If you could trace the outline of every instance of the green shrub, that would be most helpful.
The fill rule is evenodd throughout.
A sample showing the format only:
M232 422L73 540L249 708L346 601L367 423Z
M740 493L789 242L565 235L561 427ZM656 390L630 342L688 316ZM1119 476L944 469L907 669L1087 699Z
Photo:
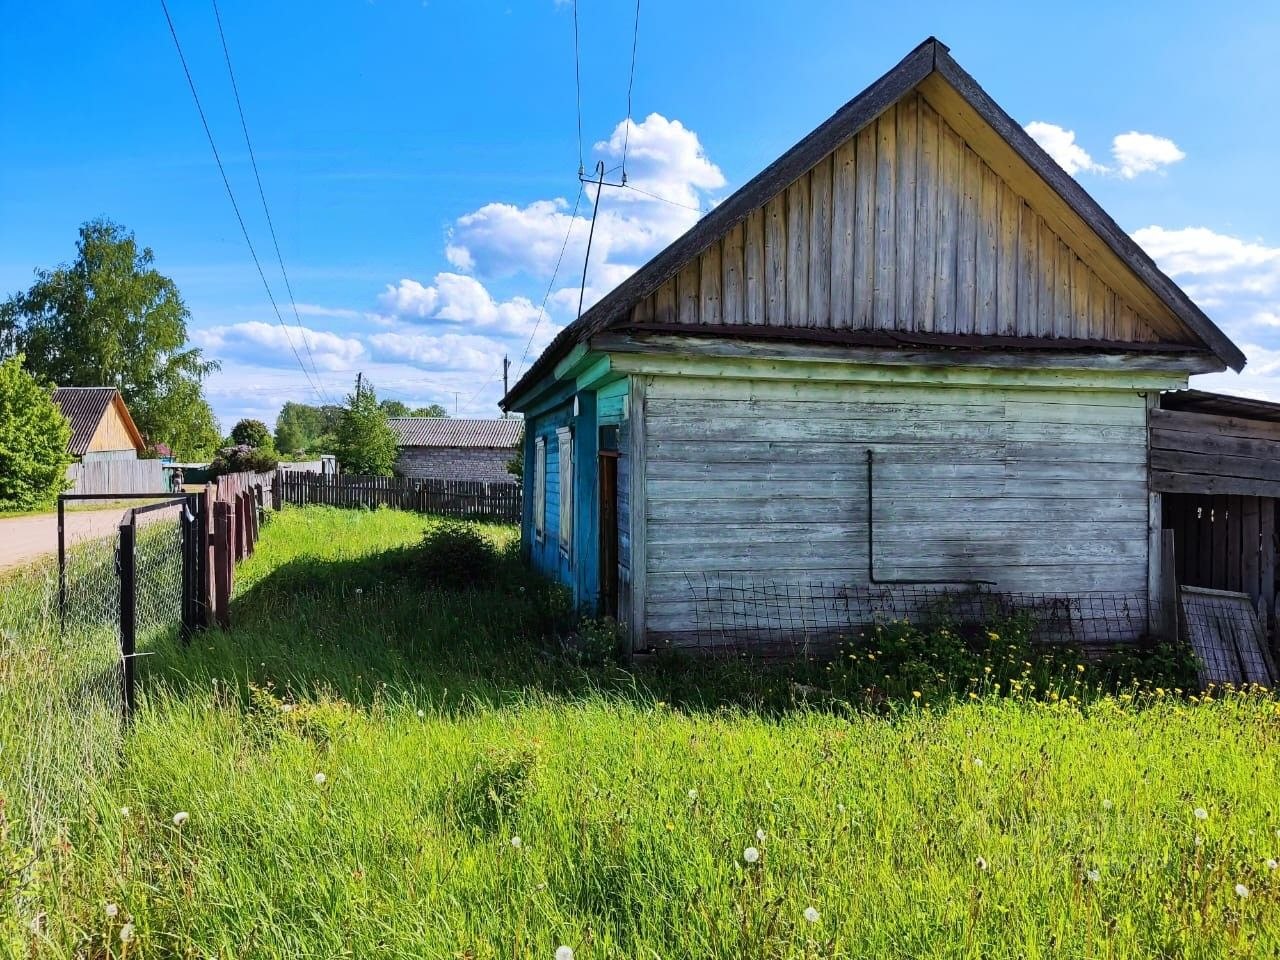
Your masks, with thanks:
M417 571L427 583L449 589L462 589L493 584L498 571L499 557L496 548L474 525L459 521L445 520L428 529L421 544L416 564Z
M242 445L237 445L221 449L210 465L208 471L210 478L229 474L244 472L262 473L275 471L278 466L278 459L271 451Z
M20 353L0 363L0 510L28 510L49 504L66 486L66 468L72 461L67 449L71 434L69 424L52 399L50 390L22 367L23 357Z
M569 650L577 661L585 665L602 665L614 663L620 660L624 653L624 643L625 633L623 628L613 617L603 617L596 619L587 618L580 621L575 632L568 645Z

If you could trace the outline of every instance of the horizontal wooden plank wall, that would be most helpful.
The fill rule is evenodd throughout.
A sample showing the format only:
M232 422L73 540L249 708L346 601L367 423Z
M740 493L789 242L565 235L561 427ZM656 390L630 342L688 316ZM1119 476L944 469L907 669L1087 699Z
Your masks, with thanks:
M905 98L737 226L633 309L634 323L732 324L1083 339L1114 342L1188 342L1170 317L1143 316L1094 273L1035 210L986 164L918 93Z
M1280 497L1280 424L1193 412L1156 409L1151 412L1151 481L1154 490L1167 493Z
M153 459L102 459L70 464L67 469L67 478L71 485L67 492L81 494L162 493L168 491L168 482L161 461Z
M655 377L646 395L646 622L649 635L672 639L697 628L688 579L727 573L868 585L866 449L875 450L875 573L880 579L991 579L1000 591L1066 593L1109 590L1146 597L1148 534L1145 400L1137 391L925 386Z

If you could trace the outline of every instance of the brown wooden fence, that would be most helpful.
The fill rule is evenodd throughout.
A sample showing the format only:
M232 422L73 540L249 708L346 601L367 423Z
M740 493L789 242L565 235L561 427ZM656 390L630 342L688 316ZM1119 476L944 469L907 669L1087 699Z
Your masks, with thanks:
M343 507L374 507L381 506L466 519L511 522L520 521L522 506L522 489L519 483L348 475L322 475L313 473L279 472L275 478L277 504L286 503L298 505L319 504Z
M202 495L201 510L205 555L201 577L201 591L205 600L205 623L226 628L230 626L230 604L236 563L253 553L259 535L263 513L268 504L273 474L244 473L224 475L205 485Z

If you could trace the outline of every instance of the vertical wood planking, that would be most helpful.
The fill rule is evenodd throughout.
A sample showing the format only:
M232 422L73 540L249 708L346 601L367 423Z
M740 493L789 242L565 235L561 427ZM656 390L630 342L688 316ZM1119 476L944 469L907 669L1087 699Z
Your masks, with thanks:
M1039 233L1037 249L1037 318L1036 327L1039 335L1050 338L1057 335L1054 315L1056 238L1046 222L1041 218L1037 217Z
M1021 203L1020 199L1005 182L1000 181L999 198L999 231L996 304L997 308L997 332L1002 335L1014 335L1017 331L1018 209Z
M981 168L981 186L976 254L976 296L975 333L992 334L996 333L997 240L999 225L999 181L991 168L983 164Z
M745 323L762 325L766 323L766 294L764 238L764 212L760 208L749 213L745 223L744 251L745 295Z
M957 246L960 193L962 185L962 157L963 145L958 136L949 126L945 126L939 144L938 223L935 292L935 331L945 333L957 332L956 314L957 288Z
M935 111L921 99L919 110L919 134L917 168L917 186L915 227L915 263L929 266L914 271L914 306L917 331L932 332L935 327L935 281L936 275L935 256L938 219L938 193L939 165L938 160L940 119Z
M1027 203L1019 201L1017 295L1017 318L1016 327L1018 334L1026 336L1046 336L1048 332L1038 328L1039 311L1037 296L1040 284L1038 272L1039 219Z
M962 145L962 189L959 200L957 235L957 251L955 328L957 332L972 333L975 329L976 294L977 277L976 268L976 253L978 230L978 210L981 187L981 162L973 151Z
M895 204L897 261L895 271L896 300L895 307L898 328L909 331L917 328L914 309L915 227L919 117L919 96L914 94L903 99L897 106L897 139L896 152L898 168Z
M659 286L654 296L655 302L654 321L660 323L674 323L677 319L675 284L674 279L669 279Z
M1074 334L1074 327L1071 300L1071 262L1073 258L1069 249L1061 239L1056 238L1054 246L1054 273L1055 277L1054 300L1054 325L1055 335L1060 338L1071 338Z
M654 295L641 298L636 304L632 313L632 320L634 324L641 325L652 322L654 315Z
M699 258L695 258L677 273L677 302L678 322L682 324L695 324L699 323L700 291L699 267L700 263Z
M745 318L745 288L743 280L743 248L745 229L744 223L738 223L727 233L722 246L722 290L721 313L722 322L728 324L742 324Z
M785 326L787 321L786 287L787 283L786 266L787 262L786 239L786 201L784 193L768 201L764 208L764 255L766 323L772 326Z
M831 289L832 277L830 271L832 243L832 187L833 157L829 155L813 168L810 178L810 191L808 293L808 325L827 328L831 326Z
M810 177L807 173L786 189L787 210L786 225L786 247L787 325L795 327L807 326L809 322L808 294L809 242L808 226L810 199Z
M895 278L897 259L897 251L895 243L896 221L895 213L897 148L896 109L889 109L876 120L877 146L875 216L875 288L873 300L873 324L876 328L893 329L897 327Z
M1089 322L1088 309L1089 295L1088 270L1082 260L1072 252L1071 259L1071 308L1073 336L1080 338L1087 338L1089 333Z
M869 329L872 325L874 281L875 197L875 165L876 143L874 125L869 125L858 134L856 140L855 226L853 289L854 317L853 326L858 329Z
M854 243L856 190L856 146L851 138L836 149L834 159L832 195L831 300L831 326L838 328L847 328L853 324L853 311Z
M629 506L631 559L631 618L628 633L631 650L642 649L645 634L647 583L647 515L649 507L647 488L647 438L645 409L647 386L651 378L632 376L629 383L629 458L630 502Z
M717 325L721 323L721 270L721 243L715 242L705 251L700 259L700 314L699 323Z

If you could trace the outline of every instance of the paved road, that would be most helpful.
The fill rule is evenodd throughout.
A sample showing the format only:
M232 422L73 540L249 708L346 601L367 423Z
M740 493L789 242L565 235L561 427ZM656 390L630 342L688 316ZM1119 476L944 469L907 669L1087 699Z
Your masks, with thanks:
M0 519L0 570L24 564L43 555L57 553L57 521L56 512L34 516ZM66 513L67 538L69 543L110 535L117 529L127 507L90 511L70 511Z

